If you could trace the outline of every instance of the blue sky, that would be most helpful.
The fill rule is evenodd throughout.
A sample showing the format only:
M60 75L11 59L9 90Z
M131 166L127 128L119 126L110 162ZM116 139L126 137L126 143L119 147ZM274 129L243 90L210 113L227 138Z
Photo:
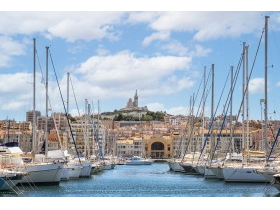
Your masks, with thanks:
M280 109L278 105L280 101L278 95L280 88L280 12L257 12L253 11L245 12L167 12L163 11L159 12L124 12L120 11L102 12L66 12L27 12L6 12L2 11L0 21L0 119L15 119L21 121L25 120L25 112L32 109L33 38L37 37L37 49L42 69L45 75L45 47L49 46L62 90L66 101L66 73L70 72L81 113L83 114L84 100L88 99L96 107L99 99L101 111L111 111L122 108L126 105L128 98L133 97L135 90L138 90L140 106L145 106L154 111L161 110L173 114L186 114L188 109L190 96L197 91L199 83L203 74L204 66L209 70L213 62L215 66L215 105L218 102L226 77L231 65L236 67L242 50L242 42L246 42L249 46L249 69L251 69L252 63L264 24L264 15L270 15L268 36L269 44L268 60L269 70L268 78L269 90L268 95L269 113L275 110L277 114L268 114L271 119L279 119ZM264 97L264 42L262 42L253 73L249 88L249 93L250 119L260 119L261 115L260 99ZM63 108L56 83L52 66L49 62L49 88L51 104L54 112L61 112ZM36 105L43 115L45 111L45 91L39 66L37 65ZM241 77L239 77L234 95L234 115L240 106L241 86ZM77 109L72 92L70 90L70 110L73 115L77 115ZM206 104L207 115L209 115L210 105L210 96ZM227 95L229 88L229 82L225 91Z

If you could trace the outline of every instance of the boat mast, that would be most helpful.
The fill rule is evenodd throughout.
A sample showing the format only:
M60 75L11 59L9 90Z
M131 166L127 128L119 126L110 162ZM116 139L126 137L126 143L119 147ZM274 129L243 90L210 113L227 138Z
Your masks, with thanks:
M247 162L249 157L250 159L249 150L250 139L249 136L250 138L249 131L249 77L248 72L249 74L248 69L248 50L249 46L247 44L245 47L246 69L246 88L247 86L246 91L246 144L247 142L246 147L248 153L247 154Z
M47 159L48 147L48 54L49 48L50 47L46 46L46 108L45 125L45 156Z
M192 118L191 116L192 121L191 119L192 125L191 139L192 141L191 140L192 144L192 148L190 149L193 149L193 156L195 153L195 148L196 150L195 146L194 135L193 129L194 131L194 119L195 121L194 116L194 109L195 97L195 93L193 93L192 108Z
M245 129L244 124L245 118L244 113L245 115L245 102L243 102L242 105L242 152L244 155L245 147ZM245 95L245 50L246 42L243 42L243 48L242 59L243 63L242 80L242 98L244 93ZM242 160L244 161L244 157Z
M268 22L269 16L265 16L265 91L264 108L264 117L265 123L264 134L265 150L267 155L268 153L268 139L267 132L268 126L267 121L268 107L267 86L267 61L268 43L267 45L268 39Z
M233 152L234 154L234 139L232 138L233 136L233 128L232 124L233 118L232 114L233 102L232 104L233 100L233 81L234 83L233 78L233 68L235 67L231 66L231 85L230 92L231 92L230 99L230 138L232 142L231 143L230 158L231 158Z
M67 100L66 105L67 103L66 117L68 121L69 119L69 80L70 74L71 73L67 72ZM70 133L69 135L69 131L70 127L67 131L67 135L66 148L68 151L68 144Z
M35 90L36 86L36 40L37 39L33 38L33 70L33 126L32 145L33 159L34 161L36 149L36 113L35 98L36 94Z
M66 101L67 107L67 114L66 112L68 118L69 110L69 77L70 75L68 71L67 73L67 103Z
M204 141L204 127L205 123L204 119L205 121L204 117L205 101L206 96L205 98L206 83L206 65L204 68L204 87L203 96L203 100L202 115L202 130L201 145L201 149Z
M98 109L97 122L97 126L96 133L97 141L99 149L99 158L101 158L101 160L104 160L103 153L103 146L104 148L103 142L103 138L102 141L102 147L100 147L99 136L99 121L100 117L99 114L100 116L100 112L99 99L98 101Z
M212 64L212 90L211 105L211 120L213 124L214 122L214 64ZM210 151L211 151L213 143L214 140L213 135L214 126L212 124L211 128L211 132L210 145Z
M86 98L85 100L85 105L84 120L84 130L83 128L84 132L84 149L85 159L87 156L87 114L88 102Z
M86 121L87 125L86 123L87 127L87 144L88 158L90 157L90 138L89 133L91 133L90 128L88 128L90 121L91 106L89 102L88 104L88 108L87 119L87 123Z
M190 107L189 111L189 115L188 124L189 122L188 127L188 134L186 136L186 142L188 137L189 137L188 142L191 142L191 134L190 136L191 130L191 123L192 107L192 96L190 96L189 107ZM189 143L187 149L186 147L187 153L190 152L191 154L191 145L190 147L191 143L190 145ZM181 155L183 156L184 159L185 154ZM185 151L184 149L183 151Z

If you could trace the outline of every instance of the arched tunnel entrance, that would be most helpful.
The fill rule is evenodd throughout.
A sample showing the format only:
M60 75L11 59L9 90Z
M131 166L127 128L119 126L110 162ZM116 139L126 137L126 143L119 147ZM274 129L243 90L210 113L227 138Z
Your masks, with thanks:
M161 142L155 142L151 144L151 158L163 158L164 156L164 144Z

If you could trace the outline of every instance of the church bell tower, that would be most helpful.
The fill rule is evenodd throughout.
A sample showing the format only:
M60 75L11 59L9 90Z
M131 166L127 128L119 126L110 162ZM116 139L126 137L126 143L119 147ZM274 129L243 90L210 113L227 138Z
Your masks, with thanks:
M134 102L133 103L134 107L138 108L138 100L137 89L134 96Z

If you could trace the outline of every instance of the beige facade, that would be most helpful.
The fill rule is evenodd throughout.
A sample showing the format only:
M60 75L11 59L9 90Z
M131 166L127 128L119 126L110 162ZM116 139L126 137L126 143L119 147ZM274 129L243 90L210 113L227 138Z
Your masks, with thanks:
M144 137L144 139L145 155L146 157L157 158L169 158L172 156L173 152L173 144L172 137L170 136L166 136L157 135L153 136L148 136Z

